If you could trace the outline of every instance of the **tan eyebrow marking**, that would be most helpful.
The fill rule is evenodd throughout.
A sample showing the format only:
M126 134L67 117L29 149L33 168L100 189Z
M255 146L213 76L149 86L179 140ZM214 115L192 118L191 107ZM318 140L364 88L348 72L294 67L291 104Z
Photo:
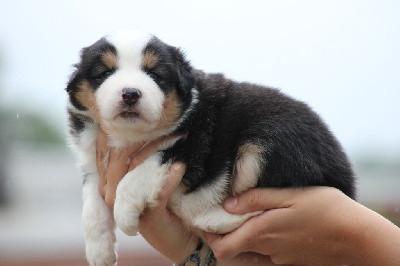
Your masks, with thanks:
M144 69L150 69L155 67L159 61L159 57L157 56L153 50L148 50L144 53L142 65Z
M116 67L117 63L117 59L116 55L112 52L110 51L106 51L102 56L102 60L107 67L107 68L112 69Z

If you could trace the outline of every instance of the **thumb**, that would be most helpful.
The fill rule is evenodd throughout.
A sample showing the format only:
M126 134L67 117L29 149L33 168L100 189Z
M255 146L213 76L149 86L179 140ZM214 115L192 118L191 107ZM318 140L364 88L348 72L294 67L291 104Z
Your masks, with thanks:
M167 202L172 194L180 183L185 173L186 167L186 166L183 162L179 162L179 161L172 164L169 169L168 176L163 185L163 187L158 196L158 200L161 202Z
M288 207L292 205L291 201L297 189L289 188L254 188L256 189L251 189L234 197L228 198L223 204L224 209L229 212L235 214L243 214L256 211L263 211L271 209L282 208Z

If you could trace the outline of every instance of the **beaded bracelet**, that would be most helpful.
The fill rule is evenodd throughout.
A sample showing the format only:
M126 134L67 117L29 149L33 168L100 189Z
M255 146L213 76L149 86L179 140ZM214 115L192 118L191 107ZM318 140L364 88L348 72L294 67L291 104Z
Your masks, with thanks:
M188 262L189 264L190 262L194 263L197 266L215 266L216 264L216 259L212 251L208 246L207 248L207 252L205 257L204 258L199 256L199 253L203 246L203 242L201 240L200 242L193 253L181 264L178 265L181 266L186 266Z

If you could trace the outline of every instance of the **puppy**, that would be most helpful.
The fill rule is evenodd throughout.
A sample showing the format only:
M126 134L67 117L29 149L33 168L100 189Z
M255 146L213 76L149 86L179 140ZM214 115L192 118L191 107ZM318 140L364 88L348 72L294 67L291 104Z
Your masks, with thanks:
M227 233L237 228L251 216L259 213L235 215L225 212L221 204L226 198L254 187L282 187L329 186L337 188L354 199L355 193L354 177L349 161L338 142L321 119L304 103L293 99L272 88L229 80L221 74L207 74L192 67L180 50L163 42L153 35L136 31L122 31L103 38L81 51L81 58L67 85L70 141L80 155L79 161L83 174L83 224L86 242L86 255L90 265L110 265L116 262L114 223L130 236L138 232L139 217L145 208L155 206L169 166L177 160L185 162L187 167L181 184L172 195L168 207L190 227L216 233ZM96 167L95 143L99 126L108 134L110 146L123 148L138 142L150 142L168 136L168 140L159 151L125 176L118 186L113 214L98 191L99 176Z

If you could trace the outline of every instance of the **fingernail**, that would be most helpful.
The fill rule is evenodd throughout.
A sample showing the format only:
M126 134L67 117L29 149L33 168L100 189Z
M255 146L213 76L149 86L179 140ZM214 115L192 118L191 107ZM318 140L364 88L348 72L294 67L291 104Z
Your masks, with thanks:
M236 208L238 204L238 199L235 197L230 197L232 198L228 198L224 203L224 207L227 209L231 209L232 210Z
M175 163L173 167L175 171L179 170L182 166L182 164L180 163Z

